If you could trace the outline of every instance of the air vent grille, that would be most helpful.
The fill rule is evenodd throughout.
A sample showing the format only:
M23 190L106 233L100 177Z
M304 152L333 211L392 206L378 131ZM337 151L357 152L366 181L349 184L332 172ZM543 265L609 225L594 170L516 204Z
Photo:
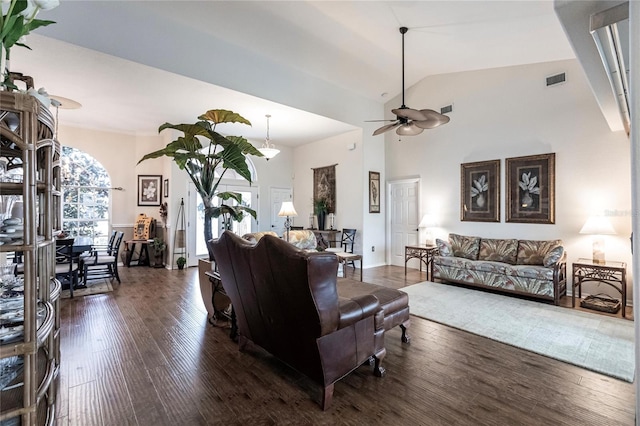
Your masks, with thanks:
M546 78L546 86L550 86L555 85L566 82L566 74L564 73L560 73Z

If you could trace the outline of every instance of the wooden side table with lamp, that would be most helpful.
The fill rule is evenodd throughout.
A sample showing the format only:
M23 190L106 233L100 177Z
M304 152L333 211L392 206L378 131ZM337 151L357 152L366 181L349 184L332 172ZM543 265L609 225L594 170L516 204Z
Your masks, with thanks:
M621 296L621 317L626 318L627 291L626 272L626 262L605 260L605 245L603 235L612 235L617 233L607 218L602 216L591 216L579 232L583 234L593 235L593 244L592 259L581 258L572 264L572 307L575 307L575 294L577 289L579 300L582 296L582 284L586 282L595 282L599 284L604 284L616 290ZM619 302L615 299L604 298L593 295L581 302L581 306L591 309L601 310L607 312L617 312Z

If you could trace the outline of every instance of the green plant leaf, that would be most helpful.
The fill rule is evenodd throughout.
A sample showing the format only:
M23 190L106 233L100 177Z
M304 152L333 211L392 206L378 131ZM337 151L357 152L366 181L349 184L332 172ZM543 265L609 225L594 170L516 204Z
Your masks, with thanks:
M203 120L207 120L212 122L216 124L223 123L233 123L237 122L251 126L251 123L246 119L240 115L232 111L221 109L213 109L206 112L198 117L198 119Z

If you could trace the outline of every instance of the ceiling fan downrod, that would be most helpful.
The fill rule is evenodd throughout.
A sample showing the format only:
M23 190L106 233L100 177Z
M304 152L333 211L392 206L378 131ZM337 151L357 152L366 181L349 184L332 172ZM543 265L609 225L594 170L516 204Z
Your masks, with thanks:
M405 101L405 45L405 39L404 35L408 32L408 28L406 27L400 27L399 30L402 35L402 103L401 108L406 108Z

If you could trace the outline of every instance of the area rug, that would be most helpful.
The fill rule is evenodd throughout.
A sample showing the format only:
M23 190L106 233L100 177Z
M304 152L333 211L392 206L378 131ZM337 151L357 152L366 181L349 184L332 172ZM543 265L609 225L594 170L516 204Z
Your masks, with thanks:
M632 321L586 312L582 312L553 305L439 283L425 282L402 288L409 296L411 314L559 360L633 383L635 369L634 354L634 329Z
M106 293L113 291L113 288L110 282L105 280L100 281L92 282L94 283L89 282L86 288L80 289L74 289L74 298L77 297ZM70 299L70 293L69 289L66 289L61 292L61 298L66 299Z

